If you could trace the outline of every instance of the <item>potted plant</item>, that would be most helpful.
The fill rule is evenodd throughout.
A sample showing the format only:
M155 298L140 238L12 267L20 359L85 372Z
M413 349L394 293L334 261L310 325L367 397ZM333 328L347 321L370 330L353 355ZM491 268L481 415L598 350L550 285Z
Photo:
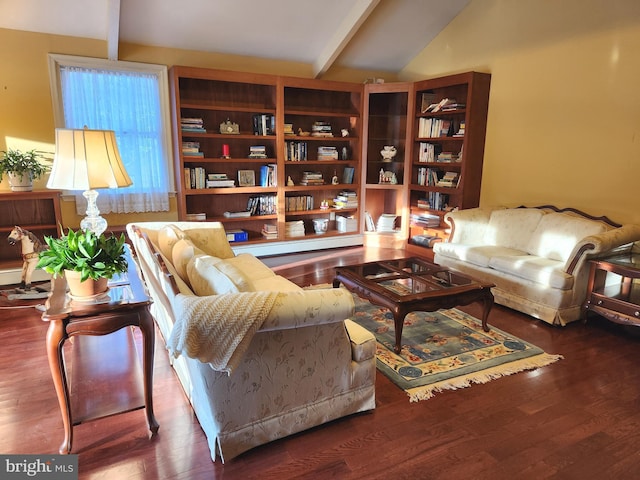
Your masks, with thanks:
M50 170L50 166L45 165L40 161L44 159L41 153L35 150L23 151L11 149L2 152L2 156L0 159L0 182L4 173L8 173L10 187L12 191L31 191L33 187L33 180L40 177Z
M44 239L49 248L39 253L39 261L37 266L54 276L65 275L70 292L75 297L83 297L100 295L107 291L107 283L115 274L126 272L128 267L124 249L125 239L124 233L118 236L98 234L88 230L79 230L75 232L70 228L67 234L59 238L45 236Z

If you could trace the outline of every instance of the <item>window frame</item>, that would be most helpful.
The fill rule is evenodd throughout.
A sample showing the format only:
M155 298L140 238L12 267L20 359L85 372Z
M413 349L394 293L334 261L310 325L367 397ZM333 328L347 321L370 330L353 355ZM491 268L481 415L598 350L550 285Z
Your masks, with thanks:
M58 54L48 54L48 62L51 93L55 128L65 128L60 76L60 67L77 67L91 69L98 69L124 72L140 72L154 75L158 81L159 100L161 113L162 137L162 143L166 153L165 166L167 172L169 196L175 195L176 189L174 172L173 167L174 163L171 133L171 119L169 99L168 68L164 65L152 64L87 57Z

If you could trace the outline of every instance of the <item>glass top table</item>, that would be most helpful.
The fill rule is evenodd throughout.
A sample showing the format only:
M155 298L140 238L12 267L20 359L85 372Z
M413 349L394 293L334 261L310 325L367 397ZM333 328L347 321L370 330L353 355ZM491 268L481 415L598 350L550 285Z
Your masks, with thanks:
M395 348L396 353L401 352L401 336L405 316L412 311L434 311L444 308L452 308L478 301L483 303L482 325L484 330L488 331L487 319L494 301L491 289L495 284L482 282L471 277L427 261L418 257L370 262L355 265L336 267L333 286L338 288L341 283L350 291L376 305L388 308L394 316L395 336L396 343Z

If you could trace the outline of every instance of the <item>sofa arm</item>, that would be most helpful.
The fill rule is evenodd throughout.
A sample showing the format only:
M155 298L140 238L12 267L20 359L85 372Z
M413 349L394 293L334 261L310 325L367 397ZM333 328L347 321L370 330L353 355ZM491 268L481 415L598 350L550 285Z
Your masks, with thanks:
M631 248L633 242L640 241L640 225L632 224L627 224L600 234L587 236L577 243L567 261L565 265L565 272L573 274L586 259L607 254L612 254L621 249Z
M344 288L324 288L307 290L281 292L259 331L276 330L301 327L320 324L340 322L352 316L355 308L352 294Z
M448 241L452 243L477 244L481 244L484 237L486 226L488 225L491 213L495 208L472 208L449 212L444 216L444 220L451 228L451 233Z

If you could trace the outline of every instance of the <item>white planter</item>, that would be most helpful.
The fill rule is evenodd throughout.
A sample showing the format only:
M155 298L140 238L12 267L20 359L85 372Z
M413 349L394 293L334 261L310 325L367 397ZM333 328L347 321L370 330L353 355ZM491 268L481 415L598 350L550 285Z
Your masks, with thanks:
M13 172L8 172L9 184L12 191L33 191L33 181L31 173L26 172L21 175Z

